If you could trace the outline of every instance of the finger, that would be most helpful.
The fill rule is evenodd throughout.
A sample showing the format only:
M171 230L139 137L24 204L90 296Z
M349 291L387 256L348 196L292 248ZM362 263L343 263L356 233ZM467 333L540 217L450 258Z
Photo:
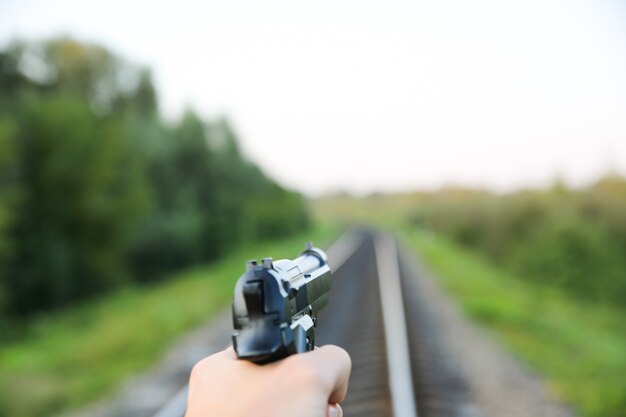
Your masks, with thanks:
M343 417L343 411L340 405L338 404L329 404L327 408L326 416L329 417Z
M224 359L235 360L237 359L237 356L233 346L231 345L230 345L223 350L214 354Z
M312 362L312 366L319 370L324 383L329 389L329 395L328 402L332 404L341 402L345 397L347 390L351 367L351 360L347 352L343 349L337 346L331 345L326 345L302 355Z

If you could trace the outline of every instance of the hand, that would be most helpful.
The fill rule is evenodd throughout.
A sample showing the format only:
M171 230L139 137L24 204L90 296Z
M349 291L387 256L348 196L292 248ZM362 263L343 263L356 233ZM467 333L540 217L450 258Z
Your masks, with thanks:
M205 358L194 366L190 377L188 405L185 417L314 417L341 417L341 409L338 405L346 395L351 366L351 361L346 351L336 346L327 345L310 352L293 355L271 364L259 365L243 360L238 360L232 347Z

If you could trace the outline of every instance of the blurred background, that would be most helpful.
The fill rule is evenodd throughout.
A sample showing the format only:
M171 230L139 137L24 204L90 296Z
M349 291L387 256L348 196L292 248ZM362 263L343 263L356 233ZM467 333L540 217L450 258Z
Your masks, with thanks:
M249 255L294 256L305 239L328 245L345 227L358 222L393 230L434 269L468 316L496 332L504 346L548 379L553 395L586 416L625 416L626 400L626 5L619 0L567 1L314 2L162 2L5 0L0 3L0 416L45 416L80 408L111 394L126 378L155 364L174 340L228 305L233 285ZM516 302L531 297L536 308L551 312L550 325L539 324ZM454 266L481 276L474 287ZM486 291L507 285L516 291Z

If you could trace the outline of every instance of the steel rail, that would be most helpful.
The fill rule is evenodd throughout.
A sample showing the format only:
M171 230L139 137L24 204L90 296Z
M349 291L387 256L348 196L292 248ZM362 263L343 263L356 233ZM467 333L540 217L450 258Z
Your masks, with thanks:
M376 264L377 264L385 340L389 382L392 409L394 417L418 417L417 408L414 394L406 323L397 253L395 242L391 235L381 234L376 237L375 242Z

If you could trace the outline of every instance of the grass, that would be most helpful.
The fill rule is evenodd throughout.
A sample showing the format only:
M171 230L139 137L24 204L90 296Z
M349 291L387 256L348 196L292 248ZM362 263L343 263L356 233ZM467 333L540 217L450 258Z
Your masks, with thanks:
M405 229L400 235L413 248L420 253L446 290L457 299L466 314L489 329L497 340L514 354L546 377L550 391L556 397L570 404L582 414L591 417L626 417L626 324L624 310L583 302L552 288L544 288L507 273L475 254L463 249L442 237L425 232Z
M37 319L30 324L26 336L20 340L0 347L0 415L27 417L43 416L74 408L106 396L125 378L154 364L177 337L206 320L229 304L236 279L243 273L245 259L257 257L287 258L296 256L306 240L312 240L320 246L328 245L339 229L324 224L308 233L281 241L252 244L241 248L221 261L180 272L165 282L147 287L129 287L91 302Z

